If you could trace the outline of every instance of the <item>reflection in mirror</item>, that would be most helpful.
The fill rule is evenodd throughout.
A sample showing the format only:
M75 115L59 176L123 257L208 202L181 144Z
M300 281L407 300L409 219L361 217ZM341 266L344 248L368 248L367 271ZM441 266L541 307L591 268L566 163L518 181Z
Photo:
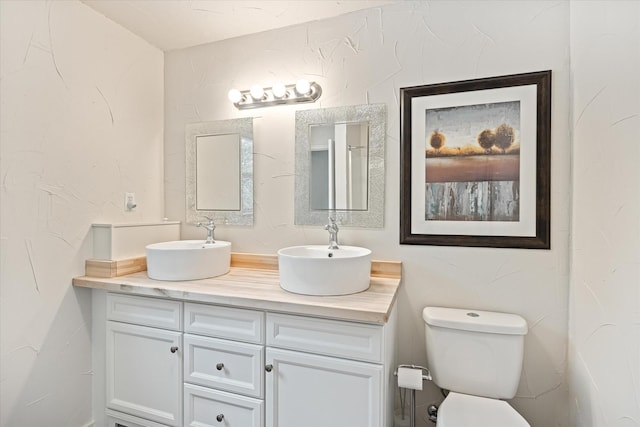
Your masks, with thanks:
M212 217L218 224L253 225L253 124L251 118L188 124L186 128L186 222L200 222L205 217Z
M240 211L240 134L227 134L225 135L202 135L196 136L196 209L200 211L209 210L219 210ZM225 183L220 186L216 183Z
M312 210L326 210L330 209L345 210L367 210L368 142L368 125L365 121L360 123L338 123L330 125L311 125L309 129L310 141L311 168L310 177L310 204Z
M296 112L296 174L295 225L326 225L329 212L335 210L338 222L342 225L360 227L382 227L384 206L384 149L386 137L386 105L378 104L300 111Z

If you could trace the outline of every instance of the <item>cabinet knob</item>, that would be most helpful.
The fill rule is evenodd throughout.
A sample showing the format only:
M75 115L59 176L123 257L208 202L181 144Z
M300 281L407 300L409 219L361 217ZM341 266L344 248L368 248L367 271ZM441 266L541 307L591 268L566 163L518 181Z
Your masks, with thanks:
M222 414L218 414L220 415L217 415L216 419L218 422L222 422L224 418L224 415Z
M178 351L178 347L176 346L172 346L170 349L171 353L176 353Z
M224 364L222 363L218 363L216 364L216 368L219 372L220 371L224 368Z
M267 372L271 372L273 369L273 365L271 364L269 364L265 366L266 373Z

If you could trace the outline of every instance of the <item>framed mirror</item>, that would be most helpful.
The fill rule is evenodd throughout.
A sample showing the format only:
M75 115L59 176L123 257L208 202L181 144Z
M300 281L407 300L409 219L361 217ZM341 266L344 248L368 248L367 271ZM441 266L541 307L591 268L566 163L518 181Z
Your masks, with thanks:
M186 222L200 222L205 217L211 217L218 224L253 225L253 118L243 118L230 120L187 124L185 135L186 157Z
M322 225L327 224L329 213L335 210L338 223L343 226L374 228L384 227L384 165L386 133L386 104L375 104L300 111L296 112L295 172L295 225Z

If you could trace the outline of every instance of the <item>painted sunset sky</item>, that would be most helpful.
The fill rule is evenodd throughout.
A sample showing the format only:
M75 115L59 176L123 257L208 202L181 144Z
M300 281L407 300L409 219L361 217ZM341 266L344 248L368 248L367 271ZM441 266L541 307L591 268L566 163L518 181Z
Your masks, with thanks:
M515 142L519 142L520 120L520 101L511 101L507 102L493 103L430 109L426 109L426 135L425 148L431 148L429 144L429 135L436 130L446 135L446 146L451 148L469 145L477 145L478 134L485 129L492 129L504 123L510 125L516 132Z

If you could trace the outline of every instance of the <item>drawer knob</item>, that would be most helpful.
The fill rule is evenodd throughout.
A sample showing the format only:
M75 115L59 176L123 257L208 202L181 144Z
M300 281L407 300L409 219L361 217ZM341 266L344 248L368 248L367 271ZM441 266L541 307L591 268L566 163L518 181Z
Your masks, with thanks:
M176 346L172 346L170 349L171 353L176 353L178 351L178 347Z
M216 368L219 372L220 371L224 368L224 364L222 363L218 363L216 364Z
M273 365L271 364L269 364L265 366L266 373L267 372L272 372L273 368Z
M218 422L222 422L224 418L224 415L222 414L218 414L220 415L217 415L216 419Z

